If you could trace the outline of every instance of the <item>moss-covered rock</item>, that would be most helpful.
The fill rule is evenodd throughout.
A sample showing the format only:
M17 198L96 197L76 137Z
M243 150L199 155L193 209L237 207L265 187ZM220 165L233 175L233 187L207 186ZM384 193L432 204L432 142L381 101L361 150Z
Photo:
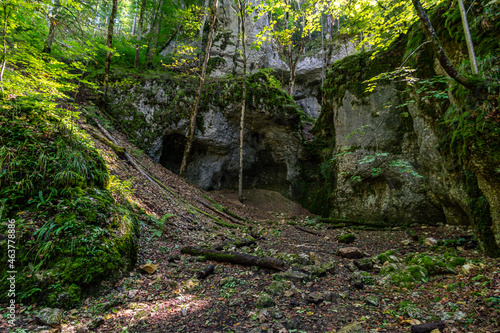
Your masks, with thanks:
M350 233L348 234L346 234L338 236L337 239L339 243L349 244L353 243L356 239L356 237L354 234Z
M109 175L107 166L89 138L82 132L61 118L56 109L42 110L28 103L22 109L15 105L8 105L0 111L0 123L9 125L0 127L3 146L0 150L3 175L0 179L0 218L2 222L15 221L17 259L14 266L18 273L16 282L17 294L20 302L35 302L46 305L68 308L79 304L84 294L104 280L118 278L121 274L134 266L137 255L138 222L134 208L116 191L116 196L122 198L117 200L112 196L109 187ZM5 302L7 284L4 279L0 283L0 302ZM7 263L7 250L1 250L0 259ZM6 264L0 268L0 274L4 275L7 268ZM0 232L4 233L7 224L1 223ZM2 249L6 249L6 242L1 242Z

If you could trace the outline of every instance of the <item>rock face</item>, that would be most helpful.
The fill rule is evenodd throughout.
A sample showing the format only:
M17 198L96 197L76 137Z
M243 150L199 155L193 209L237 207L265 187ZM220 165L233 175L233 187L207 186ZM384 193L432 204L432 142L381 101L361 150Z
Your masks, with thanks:
M324 53L320 50L316 50L310 55L304 56L297 65L295 91L293 96L302 110L316 119L321 109L321 74L324 62L330 64L353 53L356 45L349 39L341 40L338 45L326 48ZM238 34L238 18L236 14L234 1L228 0L220 0L217 15L220 25L217 30L211 52L212 61L215 65L210 73L211 77L220 77L230 74L242 72L241 60L236 60L235 55L239 49ZM287 64L280 58L275 43L264 43L259 50L252 49L252 45L257 39L257 35L264 27L269 25L269 19L266 14L255 21L256 11L246 20L245 30L247 37L246 47L247 59L247 71L253 73L262 68L269 68L274 70L277 77L283 78L284 82L288 81L290 69ZM260 2L256 0L255 5Z
M415 45L427 39L416 25L407 36L402 38L384 53L372 58L370 53L353 55L334 64L325 83L322 111L314 129L322 158L321 173L325 179L323 187L317 191L329 209L321 212L337 218L362 219L397 222L415 222L472 225L483 250L494 256L500 255L500 198L500 175L497 162L500 158L500 148L494 128L499 126L493 121L485 122L485 130L470 136L465 140L461 136L465 130L450 126L444 128L443 123L475 121L456 114L454 110L470 108L467 102L447 91L446 83L435 89L443 91L439 99L425 90L418 90L401 82L378 80L376 88L366 91L367 84L363 82L381 73L393 71L415 49ZM408 65L420 69L413 75L415 80L434 78L445 73L438 63L430 46L426 46L410 58ZM466 51L453 41L447 48L456 50L454 56L456 64L466 57ZM482 139L484 135L489 135L487 139Z
M300 190L301 176L301 161L307 159L307 154L302 144L301 117L305 117L293 100L281 90L271 85L268 76L262 73L257 73L249 78L247 108L245 120L244 163L244 187L249 188L255 187L279 191L290 198L296 196ZM130 87L127 93L115 91L112 113L123 123L123 127L148 154L175 173L179 171L185 144L185 138L189 123L188 115L191 111L196 86L193 82L164 78L163 80L145 81ZM237 187L239 160L239 127L241 107L239 101L241 80L217 79L205 86L202 104L199 110L198 124L190 162L186 172L187 179L202 188L208 190Z

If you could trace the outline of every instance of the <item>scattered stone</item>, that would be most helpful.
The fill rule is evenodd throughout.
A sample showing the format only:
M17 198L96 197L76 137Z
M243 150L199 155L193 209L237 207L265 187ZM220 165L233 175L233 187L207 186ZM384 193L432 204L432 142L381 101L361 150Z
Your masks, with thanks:
M346 265L346 266L351 272L355 272L359 270L357 266L356 266L354 262L348 262Z
M366 272L362 271L357 271L359 272L355 272L351 275L350 280L351 285L352 285L359 289L363 289L362 288L358 288L359 285L373 284L373 280L370 274Z
M284 318L283 312L282 314L280 311L274 311L272 315L273 318L278 320Z
M284 296L289 297L291 297L294 293L294 291L292 290L287 290L284 292Z
M354 263L359 269L365 271L369 271L373 269L374 264L371 258L363 258L365 259L356 260Z
M356 240L356 236L354 234L350 233L348 234L346 234L338 236L337 239L339 243L347 244L351 244L352 243Z
M243 304L244 304L244 300L241 298L234 298L229 302L229 306L239 306Z
M406 239L402 241L401 240L401 244L405 246L409 246L412 242L412 240L410 239Z
M307 294L305 298L305 301L309 303L319 304L320 303L324 300L324 296L322 293L318 292L312 292L314 293Z
M361 324L362 323L356 322L353 323L342 328L337 332L339 333L365 333L366 331Z
M98 316L92 319L92 320L87 326L89 330L93 330L102 325L105 321L103 317L102 316Z
M368 295L365 300L366 304L374 306L378 306L380 301L378 297L374 295Z
M262 329L259 327L255 327L257 328L253 328L247 331L247 333L262 333Z
M174 280L169 279L165 281L165 285L168 287L173 288L177 288L178 285L176 281Z
M55 327L60 325L62 318L62 310L55 308L57 309L47 308L43 308L38 314L35 318L41 324L50 326Z
M258 319L261 324L269 321L269 311L267 309L263 309L259 312L258 317Z
M266 294L262 294L257 300L256 303L256 307L259 308L267 308L271 307L275 305L275 303L273 299L270 295Z
M148 273L149 274L154 274L157 270L157 265L149 263L143 264L145 265L140 266L140 269Z
M338 249L337 254L342 257L350 259L360 259L364 257L365 256L363 252L362 252L356 247L344 247L346 248L342 248Z
M474 275L478 273L480 269L479 266L472 264L466 264L462 266L461 270L461 274L466 275Z
M188 316L187 315L187 308L183 307L181 309L181 315L184 317Z
M437 244L437 240L433 238L429 238L431 237L424 239L423 244L428 246L432 246Z
M183 287L184 291L189 292L195 291L199 286L200 284L199 280L195 279L190 279L186 281L185 282Z
M421 321L417 319L406 319L401 321L401 325L420 325L421 323Z
M308 277L308 275L304 273L297 271L285 271L287 272L279 273L279 276L283 277L282 278L282 279L296 282L301 282L307 279Z
M132 299L133 298L138 294L139 290L137 289L133 289L128 292L128 297Z
M287 286L286 286L284 282L280 281L274 281L266 288L269 293L273 295L279 295L283 294L283 293Z
M309 256L309 260L316 265L320 265L321 262L319 257L317 253L313 252L310 252Z
M324 292L323 295L324 300L331 302L333 302L337 300L340 296L338 293L331 292L327 291L329 292Z

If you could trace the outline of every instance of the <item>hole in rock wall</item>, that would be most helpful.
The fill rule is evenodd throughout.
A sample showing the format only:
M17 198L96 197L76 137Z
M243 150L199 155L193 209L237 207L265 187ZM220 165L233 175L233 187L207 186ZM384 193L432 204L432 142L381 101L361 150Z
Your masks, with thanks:
M160 164L164 166L171 171L179 175L181 165L186 141L185 136L180 134L175 133L166 136L163 143L162 153L160 159Z

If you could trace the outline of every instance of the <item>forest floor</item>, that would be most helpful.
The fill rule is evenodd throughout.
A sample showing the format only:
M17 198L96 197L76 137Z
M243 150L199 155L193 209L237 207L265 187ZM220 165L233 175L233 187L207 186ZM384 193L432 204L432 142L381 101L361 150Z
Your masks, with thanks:
M404 287L381 281L375 269L369 268L361 282L353 278L361 261L338 256L337 249L347 247L356 247L368 258L393 249L396 262L402 262L409 253L425 253L438 256L449 247L424 245L423 238L458 239L471 234L469 230L447 225L412 227L416 235L410 238L407 230L397 227L379 231L369 231L335 228L327 223L320 223L303 208L275 192L264 190L245 190L246 201L241 205L234 191L205 192L186 182L157 163L130 144L120 132L110 130L120 145L125 146L142 167L170 190L160 189L123 160L119 159L110 148L98 141L96 145L105 157L111 173L131 182L133 189L130 198L147 212L142 220L137 268L118 281L105 284L100 294L89 296L81 307L64 312L62 325L58 328L42 327L35 319L39 306L26 306L21 310L18 332L234 332L340 332L343 327L354 324L341 332L410 332L412 325L443 321L446 326L440 332L500 332L500 272L498 259L485 258L474 245L452 247L454 254L474 263L471 270L465 274L458 265L454 273L429 277L428 282L408 284ZM255 244L233 250L254 255L287 258L294 262L291 274L250 266L223 263L180 253L182 247L205 245L211 247L221 243L231 244L250 235L257 239ZM208 207L224 207L246 221L241 225ZM305 268L330 262L334 266L318 275L309 274ZM197 279L195 274L211 264L215 265L215 272L204 279ZM348 245L337 242L338 235L355 234L355 241ZM140 268L147 263L156 265L154 272L148 273ZM157 224L163 217L165 222L163 229ZM84 128L91 125L81 122Z

